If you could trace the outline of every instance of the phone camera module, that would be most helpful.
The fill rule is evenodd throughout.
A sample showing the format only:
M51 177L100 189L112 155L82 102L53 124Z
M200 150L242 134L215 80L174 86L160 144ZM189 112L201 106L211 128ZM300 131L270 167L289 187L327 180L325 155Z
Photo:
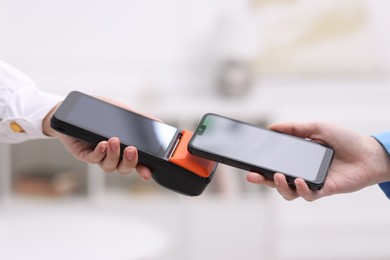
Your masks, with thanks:
M199 136L200 134L201 136L204 132L206 128L206 126L205 125L201 125L198 129Z

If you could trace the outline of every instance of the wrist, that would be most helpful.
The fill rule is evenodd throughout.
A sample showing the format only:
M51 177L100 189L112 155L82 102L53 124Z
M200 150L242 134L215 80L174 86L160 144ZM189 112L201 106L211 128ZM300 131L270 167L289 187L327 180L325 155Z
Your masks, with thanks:
M47 114L42 121L42 131L45 135L53 137L58 137L58 132L53 129L50 124L51 118L61 103L62 102L58 103L47 113Z

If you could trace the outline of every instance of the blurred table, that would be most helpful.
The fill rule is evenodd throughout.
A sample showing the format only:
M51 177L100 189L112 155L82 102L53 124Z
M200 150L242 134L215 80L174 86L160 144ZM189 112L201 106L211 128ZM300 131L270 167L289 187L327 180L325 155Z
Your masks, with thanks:
M83 206L62 207L44 206L39 205L35 207L0 208L0 259L14 260L25 259L33 260L37 259L41 260L52 259L62 260L77 259L92 259L96 260L119 259L155 259L165 251L168 244L167 235L158 227L140 219L96 209Z

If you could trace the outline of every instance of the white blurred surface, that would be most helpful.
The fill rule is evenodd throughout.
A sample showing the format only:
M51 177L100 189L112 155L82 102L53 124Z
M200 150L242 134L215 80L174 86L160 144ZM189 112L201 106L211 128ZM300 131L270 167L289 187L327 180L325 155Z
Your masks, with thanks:
M20 207L2 208L0 214L0 243L1 247L0 258L10 260L35 259L43 260L56 259L60 260L77 259L156 259L166 250L169 243L168 235L161 228L149 222L133 216L116 214L112 212L77 205L57 206L50 203L41 205L37 204L25 204Z

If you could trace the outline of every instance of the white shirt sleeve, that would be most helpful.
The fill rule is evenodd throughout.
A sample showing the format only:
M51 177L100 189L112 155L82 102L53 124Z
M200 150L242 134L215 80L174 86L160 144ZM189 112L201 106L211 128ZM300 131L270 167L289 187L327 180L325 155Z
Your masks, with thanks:
M26 141L32 139L45 138L49 137L42 133L42 121L49 111L59 102L63 100L63 97L38 90L32 80L26 75L4 62L0 61L0 142L15 143Z

